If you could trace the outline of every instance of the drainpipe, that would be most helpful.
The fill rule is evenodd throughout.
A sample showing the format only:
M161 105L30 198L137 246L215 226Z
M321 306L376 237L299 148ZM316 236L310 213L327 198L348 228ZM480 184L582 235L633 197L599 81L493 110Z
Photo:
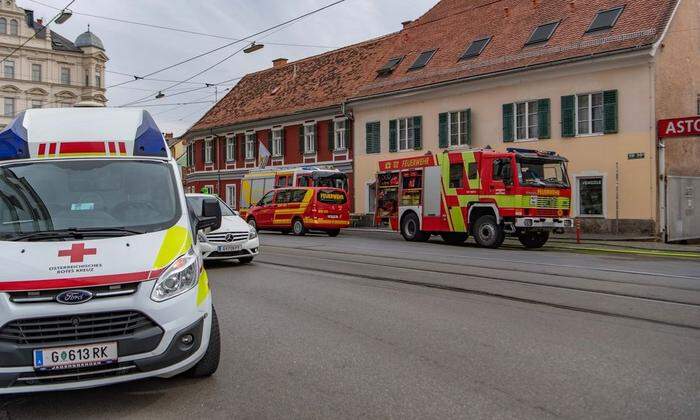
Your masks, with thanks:
M660 138L658 141L657 151L658 149L658 169L659 209L659 232L662 241L667 242L667 218L666 199L667 201L666 192L666 187L665 156L665 144L664 140Z

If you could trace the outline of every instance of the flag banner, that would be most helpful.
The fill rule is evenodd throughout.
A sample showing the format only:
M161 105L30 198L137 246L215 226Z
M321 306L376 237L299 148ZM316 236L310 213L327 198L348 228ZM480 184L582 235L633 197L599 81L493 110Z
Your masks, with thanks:
M261 168L265 168L269 162L271 155L269 151L263 143L259 141L258 144L258 167Z

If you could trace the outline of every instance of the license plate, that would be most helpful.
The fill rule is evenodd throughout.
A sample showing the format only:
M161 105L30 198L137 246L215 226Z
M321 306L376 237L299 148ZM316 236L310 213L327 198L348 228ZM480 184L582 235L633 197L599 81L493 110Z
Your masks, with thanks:
M116 341L107 343L91 344L78 346L66 347L60 347L34 350L34 368L38 370L53 370L92 366L113 363L117 361L118 357L118 350Z
M242 245L240 244L236 244L238 245L219 245L218 248L218 252L235 252L243 250L242 249Z
M335 215L329 214L327 217L330 219L338 219L339 217L339 215Z

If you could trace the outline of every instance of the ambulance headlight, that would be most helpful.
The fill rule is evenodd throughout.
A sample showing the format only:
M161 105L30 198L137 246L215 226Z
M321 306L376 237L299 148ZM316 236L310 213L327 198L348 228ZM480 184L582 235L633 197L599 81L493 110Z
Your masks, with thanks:
M251 226L249 228L249 237L248 239L250 240L254 239L258 237L257 229Z
M199 264L196 254L193 249L189 249L188 253L175 260L163 273L157 281L151 295L151 299L157 302L161 302L178 296L192 289L198 284L199 270Z

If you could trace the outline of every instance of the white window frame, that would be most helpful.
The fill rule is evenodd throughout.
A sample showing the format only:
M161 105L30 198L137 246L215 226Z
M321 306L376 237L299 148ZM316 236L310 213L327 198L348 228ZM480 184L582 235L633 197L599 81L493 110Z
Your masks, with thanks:
M39 109L43 108L43 101L41 100L31 100L30 103L30 108L35 109Z
M95 86L99 88L101 87L101 74L100 70L96 70L95 75Z
M226 192L226 204L233 209L236 209L237 201L237 188L236 184L227 184L225 188Z
M186 152L187 154L187 167L191 167L195 166L194 157L194 146L193 144L189 144L188 143Z
M255 133L246 133L245 136L245 159L248 160L254 160L255 158L255 149L254 151L255 143Z
M314 123L312 124L304 124L304 154L316 154L316 149L315 138L316 124Z
M525 101L513 102L514 111L513 116L514 138L514 142L523 142L539 140L538 101L536 100L529 100ZM518 116L524 114L519 114L518 109L518 105L524 105L525 109L524 118L524 137L519 136L518 128L520 127L518 124ZM535 107L534 118L534 126L537 131L537 136L531 136L530 129L532 121L531 120L531 115L532 113L530 108L533 103Z
M60 80L61 84L68 85L70 85L72 80L71 79L71 71L70 67L61 67L60 70ZM68 76L64 78L64 75Z
M233 137L227 137L226 140L226 161L229 162L235 161L235 138Z
M574 213L574 216L578 217L596 219L603 219L607 218L607 206L608 202L607 193L607 175L603 173L595 171L587 171L571 175L573 179L572 188L572 209ZM597 215L581 214L580 205L581 205L580 198L580 191L579 180L594 179L597 178L602 178L602 208L603 212L602 215Z
M16 98L10 97L5 97L3 103L3 116L8 117L14 117L16 113ZM8 102L9 100L12 105L11 110L8 110Z
M15 61L11 60L6 60L3 64L3 76L4 78L15 79L16 73ZM8 76L8 69L11 70L11 75Z
M42 71L42 65L38 63L32 63L31 66L31 77L33 82L41 82L43 78ZM38 77L35 77L35 69L38 69Z
M413 126L414 117L406 117L397 119L397 151L409 151L414 150L415 142L414 133L414 124ZM403 123L404 127L402 130L402 124ZM403 141L403 147L401 146Z
M204 155L204 160L206 164L212 164L213 141L212 139L205 139Z
M207 193L212 195L215 194L214 187L214 185L212 184L207 184L203 186L205 187L203 188L207 188L208 192Z
M271 147L271 151L272 157L282 157L282 132L283 128L273 128L272 131Z
M463 147L468 145L468 132L462 132L462 116L466 117L466 113L465 109L460 111L451 111L447 113L448 119L447 124L448 122L448 147L453 148ZM457 114L457 144L453 144L452 139L453 114Z
M604 96L602 91L595 91L597 92L584 93L575 95L575 124L576 136L578 137L599 136L604 134L605 130L604 101ZM593 132L593 95L600 95L601 99L600 107L601 109L601 130L597 132ZM580 114L579 98L587 95L588 103L586 110L587 114L586 116L587 120L587 133L581 133L579 129L579 112Z
M347 132L347 120L343 119L334 121L334 151L343 151L347 150L347 138L346 134Z
M9 34L14 36L18 36L19 34L19 24L18 20L12 18L9 22Z

